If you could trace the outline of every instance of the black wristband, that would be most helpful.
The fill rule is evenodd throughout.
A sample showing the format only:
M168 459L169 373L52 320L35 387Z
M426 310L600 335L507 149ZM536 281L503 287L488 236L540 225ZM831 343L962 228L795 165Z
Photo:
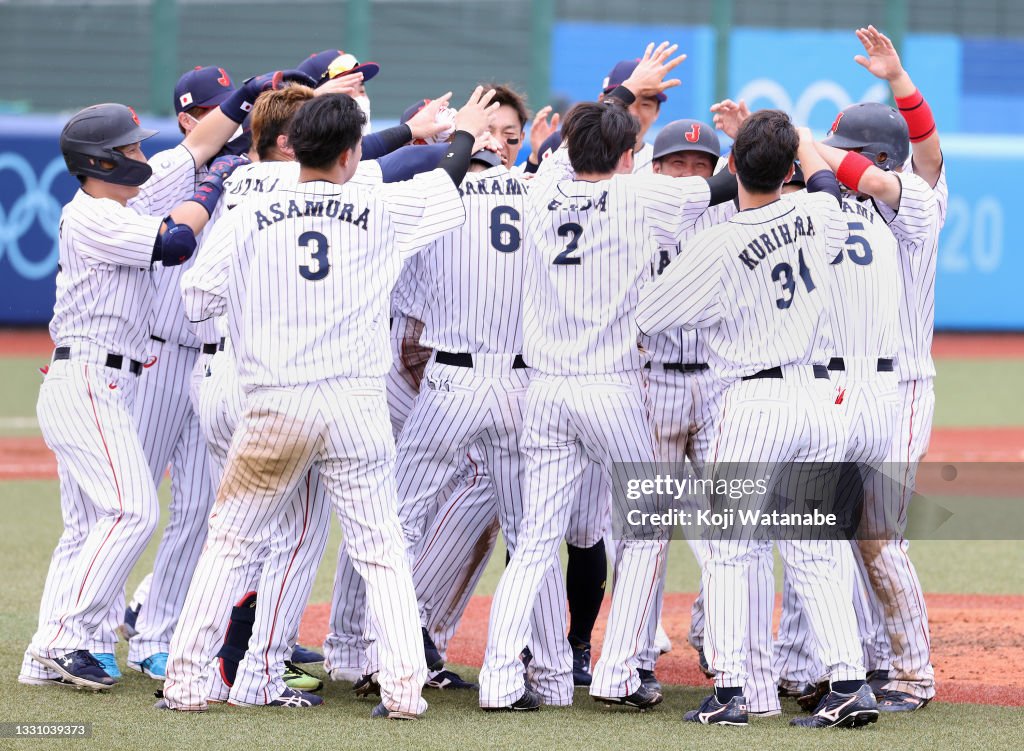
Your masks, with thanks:
M468 172L471 156L476 138L466 131L456 130L446 153L441 159L437 166L445 171L457 187Z
M840 186L834 173L827 169L823 169L813 174L806 181L806 189L808 193L823 192L830 194L842 205Z
M738 192L736 176L730 172L727 167L706 180L708 184L711 196L709 205L717 205L732 200L737 196Z
M610 92L604 95L603 102L611 104L621 104L626 107L630 106L636 99L636 95L630 90L623 85L619 85Z
M525 164L524 168L524 172L528 174L533 174L537 172L539 168L539 162L535 164L528 159Z

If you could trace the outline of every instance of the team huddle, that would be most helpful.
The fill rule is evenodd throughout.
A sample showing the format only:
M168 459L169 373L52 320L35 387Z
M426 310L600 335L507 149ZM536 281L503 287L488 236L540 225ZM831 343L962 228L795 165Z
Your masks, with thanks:
M122 677L114 653L119 634L129 641L128 666L162 682L158 709L203 712L210 703L301 708L323 705L321 680L299 665L323 661L325 673L375 701L372 717L414 720L425 713L430 690L477 690L484 711L526 711L571 704L580 686L601 703L645 711L664 701L655 663L673 644L660 626L669 544L663 536L617 534L612 522L616 467L670 463L731 488L756 480L789 503L813 505L853 486L858 496L855 536L696 534L686 539L703 572L687 639L715 691L683 720L728 726L782 713L781 697L795 697L805 711L792 725L859 727L883 713L920 710L935 694L926 609L904 534L917 465L927 449L934 403L931 350L936 252L949 196L932 114L883 33L859 28L862 67L890 84L897 107L865 102L842 110L823 142L776 110L750 112L743 101L714 104L712 119L665 123L652 144L644 142L685 56L666 42L612 68L596 101L576 104L561 118L546 106L531 120L528 160L517 165L530 115L523 97L506 85L480 85L457 110L446 95L413 103L398 126L373 133L366 84L381 68L334 49L312 55L293 70L252 77L236 88L221 67L196 68L182 76L173 95L183 142L146 160L139 143L153 135L124 104L96 104L70 118L60 147L81 188L61 214L56 302L50 332L56 346L36 408L44 438L58 458L63 525L19 678L23 684L106 690ZM444 667L448 648L500 534L508 554L492 604L479 686ZM334 513L343 529L323 655L296 643ZM158 484L169 468L172 500L152 571L126 604L125 582L159 524ZM591 642L611 563L611 608L599 658L592 665ZM773 546L785 562L782 621L774 634ZM716 492L687 499L694 512L725 511L733 498ZM855 482L837 482L829 468L854 468ZM716 129L733 139L724 158Z

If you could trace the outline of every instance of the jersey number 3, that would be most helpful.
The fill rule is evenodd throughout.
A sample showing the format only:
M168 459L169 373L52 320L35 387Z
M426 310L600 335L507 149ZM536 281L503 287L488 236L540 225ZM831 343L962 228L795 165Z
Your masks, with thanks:
M321 233L313 231L308 231L301 234L298 239L299 246L303 248L313 247L310 258L311 263L304 264L299 266L299 272L302 277L310 281L318 281L323 279L328 275L330 267L327 256L328 250L327 238Z
M796 281L794 277L792 266L788 263L780 263L773 268L771 275L773 280L781 284L784 296L776 299L776 304L779 309L788 309L793 302L796 286ZM802 248L798 254L798 274L808 293L813 291L816 286L811 277L810 270L805 263Z

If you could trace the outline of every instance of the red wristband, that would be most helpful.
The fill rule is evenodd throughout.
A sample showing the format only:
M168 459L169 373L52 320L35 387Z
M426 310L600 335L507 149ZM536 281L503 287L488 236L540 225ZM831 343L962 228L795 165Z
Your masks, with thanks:
M915 89L914 93L906 97L896 97L895 102L901 114L908 125L910 142L915 143L925 140L935 132L936 126L930 107L921 94L919 90Z
M871 160L859 153L850 151L846 155L840 164L836 174L838 181L847 187L853 190L858 190L860 180L865 171L874 165Z

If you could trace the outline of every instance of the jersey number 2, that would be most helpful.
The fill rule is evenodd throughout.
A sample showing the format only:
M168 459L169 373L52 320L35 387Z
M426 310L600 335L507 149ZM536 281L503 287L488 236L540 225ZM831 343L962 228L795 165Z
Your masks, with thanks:
M328 275L330 266L327 256L328 250L327 238L321 233L313 231L307 231L300 235L298 239L299 247L308 248L312 245L316 247L311 253L310 261L315 262L315 265L305 264L299 266L299 272L302 277L311 281L318 281L323 279Z
M796 285L792 267L789 263L780 263L774 267L771 274L773 281L781 283L784 296L776 299L776 304L779 309L786 309L790 307L793 301ZM810 270L805 263L802 248L798 253L798 274L808 292L813 291L816 286L811 277Z
M572 254L577 250L579 241L583 231L582 226L577 223L567 223L560 226L557 231L558 236L563 238L570 237L569 242L563 251L557 255L553 261L553 265L581 265L581 257Z

